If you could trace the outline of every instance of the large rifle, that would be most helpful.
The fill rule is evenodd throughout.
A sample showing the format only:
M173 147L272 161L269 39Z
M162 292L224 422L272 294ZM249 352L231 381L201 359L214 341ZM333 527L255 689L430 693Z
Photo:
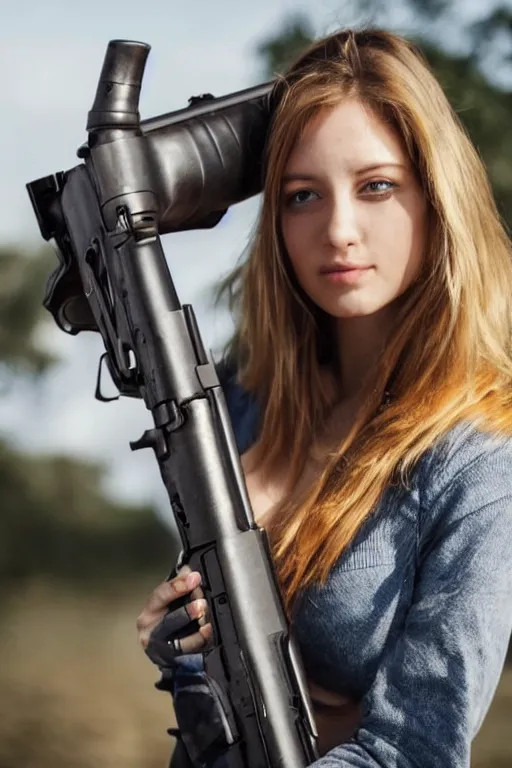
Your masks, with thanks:
M155 423L131 448L153 448L181 538L186 563L200 572L214 632L213 646L204 654L205 670L228 703L223 747L225 763L229 768L302 768L316 759L316 732L303 669L286 620L265 533L254 521L225 401L214 365L205 352L192 307L180 304L163 252L160 234L215 226L230 206L259 192L262 184L261 162L270 116L272 82L216 99L209 94L192 98L187 108L141 122L138 109L140 91L149 45L116 39L108 44L94 103L87 120L88 141L77 152L83 164L26 184L43 238L56 242L60 263L48 282L44 303L61 329L72 334L85 330L100 332L106 349L100 358L96 398L106 400L101 391L102 364L106 364L120 395L142 398Z

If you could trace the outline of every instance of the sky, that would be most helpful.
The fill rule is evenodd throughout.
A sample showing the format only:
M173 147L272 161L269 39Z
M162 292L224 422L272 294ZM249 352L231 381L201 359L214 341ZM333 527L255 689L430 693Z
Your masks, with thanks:
M76 149L86 140L85 121L93 100L107 44L112 39L134 39L151 45L142 86L140 113L144 119L185 107L190 97L207 91L220 96L266 81L262 61L256 54L257 44L280 31L287 16L300 11L308 15L318 36L342 25L363 21L357 3L331 0L257 0L191 0L187 3L175 0L121 0L88 0L87 4L65 0L19 0L12 2L0 1L0 57L2 118L0 122L0 242L36 248L43 244L25 188L27 182L77 165ZM69 336L51 325L42 336L40 342L57 354L61 360L36 390L21 386L0 399L0 432L23 448L36 451L64 451L79 457L104 462L107 468L106 492L124 501L149 501L161 511L168 507L156 462L151 451L131 452L128 444L152 424L142 401L123 400L107 404L93 400L98 360L103 350L100 337L94 333ZM193 304L206 346L218 349L228 336L232 326L226 314L212 307L210 286L233 267L247 243L257 215L259 199L255 198L233 207L215 229L165 235L162 243L181 302ZM467 0L455 4L465 18L474 17L482 7L481 0ZM394 27L412 22L397 3ZM447 44L457 45L457 34Z

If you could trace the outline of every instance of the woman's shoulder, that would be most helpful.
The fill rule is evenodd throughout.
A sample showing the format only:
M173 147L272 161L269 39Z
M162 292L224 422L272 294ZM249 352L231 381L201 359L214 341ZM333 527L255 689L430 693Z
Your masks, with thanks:
M512 486L512 436L485 430L467 420L458 424L441 437L427 453L421 463L420 476L429 487L438 489L457 480L461 481L480 478L481 474L490 470L508 477Z
M510 512L512 508L512 436L487 431L469 422L461 422L440 438L425 455L419 465L417 477L421 513L424 525L435 524L442 519L447 525L489 504L500 504Z

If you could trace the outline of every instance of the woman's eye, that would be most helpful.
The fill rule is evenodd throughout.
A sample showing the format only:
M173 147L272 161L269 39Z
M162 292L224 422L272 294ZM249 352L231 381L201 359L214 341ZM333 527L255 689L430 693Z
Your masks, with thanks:
M377 195L384 194L389 191L396 186L393 182L382 180L367 182L369 183L364 186L363 191L367 190Z
M287 196L286 200L286 204L290 206L298 206L303 205L311 201L312 197L310 196L314 196L318 197L315 193L309 190L299 190Z

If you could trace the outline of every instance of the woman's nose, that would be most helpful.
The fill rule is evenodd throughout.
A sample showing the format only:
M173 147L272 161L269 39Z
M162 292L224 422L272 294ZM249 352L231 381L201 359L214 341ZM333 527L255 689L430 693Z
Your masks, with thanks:
M336 200L332 202L328 212L328 218L326 224L326 237L330 245L338 250L343 251L347 250L350 246L355 245L360 241L360 234L355 207L353 202L344 197L342 200Z

